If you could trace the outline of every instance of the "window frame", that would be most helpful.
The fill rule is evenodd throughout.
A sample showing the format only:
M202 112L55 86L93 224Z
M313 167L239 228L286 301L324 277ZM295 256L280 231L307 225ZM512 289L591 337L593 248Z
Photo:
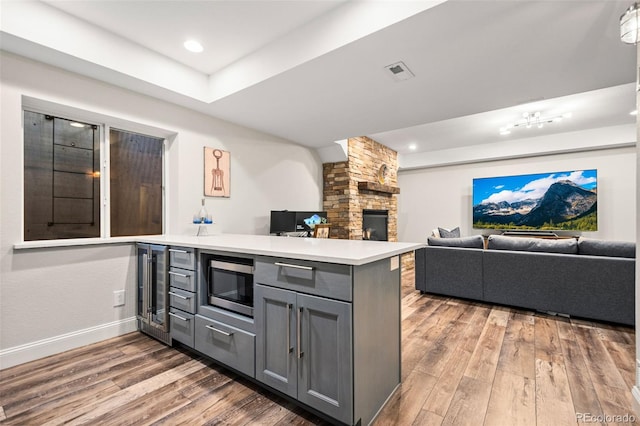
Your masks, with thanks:
M176 132L116 117L22 95L21 118L22 126L21 139L22 149L20 182L21 186L21 241L14 245L15 249L26 248L49 247L126 242L135 240L145 235L122 237L111 237L110 160L110 129L140 134L163 140L162 163L162 235L166 235L169 220L167 205L167 189L168 175L170 168L169 154L171 145L177 134ZM25 241L25 221L24 216L25 202L24 183L25 179L24 166L24 112L29 111L98 126L100 130L99 144L100 148L100 202L100 236L96 237L61 239L35 240Z

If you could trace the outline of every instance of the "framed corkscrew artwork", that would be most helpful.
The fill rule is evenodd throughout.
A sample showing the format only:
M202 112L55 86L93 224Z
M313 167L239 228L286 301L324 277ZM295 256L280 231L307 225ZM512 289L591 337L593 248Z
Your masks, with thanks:
M219 149L204 147L204 195L215 197L230 197L230 152Z

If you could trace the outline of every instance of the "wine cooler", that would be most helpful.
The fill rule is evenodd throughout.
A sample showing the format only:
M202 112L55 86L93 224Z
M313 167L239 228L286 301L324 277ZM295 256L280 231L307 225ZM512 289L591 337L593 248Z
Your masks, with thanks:
M137 244L137 314L139 330L167 344L171 344L169 332L168 307L168 281L167 264L168 260L167 247L162 245L142 244Z

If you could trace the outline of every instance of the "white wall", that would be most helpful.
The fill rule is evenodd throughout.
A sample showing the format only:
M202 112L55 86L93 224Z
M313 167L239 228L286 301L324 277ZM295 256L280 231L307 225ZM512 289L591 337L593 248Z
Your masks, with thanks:
M400 171L397 178L400 186L398 229L399 241L414 242L425 242L432 229L438 226L448 228L459 226L463 235L483 234L482 230L472 230L472 178L586 169L598 169L598 232L583 232L586 237L616 240L636 241L636 147L620 148L496 161L490 161L405 171Z
M167 187L167 233L194 233L196 228L190 223L203 197L203 146L217 147L231 152L231 197L227 199L207 199L206 204L218 225L218 231L228 233L268 233L268 218L270 209L291 209L310 210L320 208L322 196L322 167L317 155L311 150L280 139L187 110L152 98L137 94L10 54L1 53L0 117L0 368L29 360L125 332L133 328L135 266L132 247L126 244L63 248L13 250L13 245L22 241L22 193L23 157L22 100L25 96L142 124L176 134L168 148L169 180ZM114 308L112 291L126 288L127 300L125 306Z

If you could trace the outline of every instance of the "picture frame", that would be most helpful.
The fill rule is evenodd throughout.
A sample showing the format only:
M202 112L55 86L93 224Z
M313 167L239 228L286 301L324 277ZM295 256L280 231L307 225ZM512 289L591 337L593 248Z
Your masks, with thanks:
M330 231L331 225L329 224L323 223L325 224L316 224L314 228L314 232L313 234L314 238L329 238Z
M204 147L204 195L212 197L221 197L230 198L230 152L216 148Z

